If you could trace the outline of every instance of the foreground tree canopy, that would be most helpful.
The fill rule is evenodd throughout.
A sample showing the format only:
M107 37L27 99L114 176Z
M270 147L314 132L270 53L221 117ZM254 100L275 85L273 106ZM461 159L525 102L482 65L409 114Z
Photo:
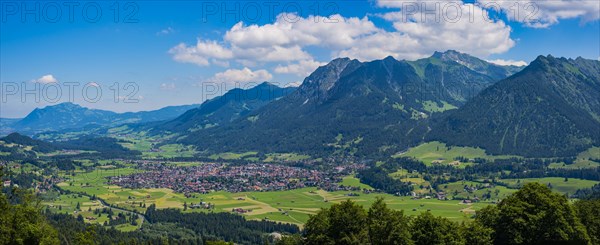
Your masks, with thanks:
M31 193L16 188L9 190L9 193L0 192L0 244L59 244L58 233L53 227L49 225L41 211L41 206L39 202L35 200ZM0 168L0 180L2 176L2 168Z
M527 183L523 188L494 206L489 206L477 212L475 220L460 224L441 217L436 217L427 211L415 217L405 216L403 212L389 209L382 199L378 199L366 213L360 205L348 200L325 209L310 218L305 227L304 240L298 240L298 243L313 244L466 244L599 244L598 234L600 230L600 201L596 200L577 201L573 206L565 196L552 192L548 187L537 183Z
M494 241L498 244L554 244L559 243L588 244L590 240L585 228L576 214L573 206L569 204L568 199L564 196L553 192L547 187L538 183L531 183L525 185L522 189L500 202L497 206L489 206L478 212L476 220L495 230L494 231Z

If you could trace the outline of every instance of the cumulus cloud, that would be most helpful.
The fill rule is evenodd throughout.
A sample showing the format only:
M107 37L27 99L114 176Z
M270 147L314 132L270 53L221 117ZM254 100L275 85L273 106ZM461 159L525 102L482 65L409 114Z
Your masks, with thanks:
M241 61L254 62L266 62L287 61L291 61L307 59L312 59L311 55L306 52L299 46L284 47L280 46L274 46L270 47L251 47L245 48L235 47L234 46L232 50L236 59Z
M173 59L178 62L195 64L201 66L206 66L210 65L212 59L213 63L222 62L222 60L233 58L233 54L232 51L224 47L220 44L215 41L198 39L196 45L192 46L189 46L184 43L180 43L180 44L170 49L169 53L173 55Z
M451 49L479 56L487 56L491 54L503 53L513 47L516 43L510 38L511 28L502 21L489 19L488 11L474 4L465 4L461 2L414 2L410 3L402 2L404 7L394 12L389 12L379 16L391 22L396 32L387 32L367 38L361 45L342 51L342 54L353 55L360 59L379 58L387 53L397 58L415 59L439 51ZM387 7L397 6L396 2L384 2Z
M43 84L57 83L59 81L51 74L47 74L49 75L44 75L41 77L37 79L33 80L33 82L35 82Z
M494 64L505 66L513 65L514 66L524 66L528 65L528 63L524 61L507 60L499 59L495 59L493 60L485 60L487 61Z
M280 46L299 46L318 45L338 47L348 47L354 44L354 42L362 36L377 32L378 28L367 18L355 18L357 17L346 18L338 14L327 17L313 15L303 18L292 13L283 13L278 16L273 24L255 25L245 26L242 21L233 26L225 35L225 39L235 46L245 48Z
M223 83L231 85L244 85L250 83L267 81L272 79L272 75L267 71L263 69L254 71L246 67L242 69L229 69L223 72L217 73L212 77L203 82Z
M273 70L277 73L292 74L302 77L308 76L311 73L317 68L326 64L325 62L320 62L312 60L303 60L296 63L290 64L284 66L280 65L279 65Z
M274 22L261 25L255 24L250 25L240 22L232 26L222 37L221 41L198 39L194 46L182 43L172 48L169 52L176 61L195 64L201 66L207 66L212 64L228 66L231 61L246 67L252 67L274 62L279 63L274 70L275 73L285 73L305 76L320 64L309 51L328 50L330 58L347 57L367 61L384 58L391 55L397 59L415 59L429 56L435 51L455 50L483 57L504 52L515 46L515 42L510 36L512 29L501 20L488 18L488 10L477 4L466 4L461 1L455 2L439 2L449 4L438 7L441 12L436 15L426 14L418 4L412 8L405 8L403 4L415 4L414 1L378 1L377 6L389 8L389 12L375 16L393 24L393 30L387 30L376 26L369 18L345 17L338 14L327 16L312 16L302 17L292 13L280 13ZM428 4L432 1L422 1Z
M215 41L199 39L194 47L182 43L172 48L169 52L176 61L204 66L222 63L230 59L234 60L246 66L252 66L262 62L280 62L313 60L312 56L302 48L309 46L322 46L340 48L351 47L360 37L374 32L378 30L373 23L366 18L345 18L340 15L333 15L328 17L314 16L303 18L293 13L281 13L276 19L274 23L262 25L246 25L242 22L237 23L227 31L223 37L224 44L220 44Z
M562 0L530 1L532 2L513 0L502 1L488 0L478 0L479 3L489 9L502 10L506 15L509 20L516 21L523 23L527 26L535 28L545 28L557 23L562 19L568 19L579 18L583 23L600 19L600 1L588 0Z

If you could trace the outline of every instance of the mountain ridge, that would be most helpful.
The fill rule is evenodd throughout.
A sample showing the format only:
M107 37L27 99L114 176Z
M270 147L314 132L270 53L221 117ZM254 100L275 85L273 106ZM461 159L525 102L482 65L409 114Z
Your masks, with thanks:
M280 100L275 101L224 127L194 132L182 139L181 143L197 145L199 149L230 151L261 150L267 152L288 152L297 150L301 152L337 152L341 154L368 155L372 153L396 151L420 142L427 131L427 118L439 112L456 108L470 98L469 90L478 91L496 82L488 75L474 71L454 61L444 61L437 59L423 59L417 63L388 57L382 60L363 62L346 58L338 58L325 65L318 68L306 78L300 87L294 92ZM470 78L465 83L461 78Z
M432 127L433 131L426 138L430 140L439 140L450 144L481 147L493 154L511 154L535 157L560 156L571 156L591 146L600 144L600 82L600 62L595 60L557 58L550 56L538 56L531 64L521 71L487 88L464 106L453 112Z
M289 87L283 88L267 82L262 83L249 89L244 89L236 88L228 91L224 94L211 99L204 102L196 108L187 111L178 117L155 127L152 131L158 131L162 130L180 132L185 132L225 125L240 117L242 117L255 110L296 90L294 87Z
M13 123L9 126L12 132L19 132L33 134L46 131L57 131L61 130L83 128L90 125L107 126L114 126L129 123L136 123L165 120L173 118L198 105L169 106L155 110L135 112L129 112L119 113L111 111L98 109L92 109L70 102L65 102L54 105L49 105L42 108L36 108L25 117Z

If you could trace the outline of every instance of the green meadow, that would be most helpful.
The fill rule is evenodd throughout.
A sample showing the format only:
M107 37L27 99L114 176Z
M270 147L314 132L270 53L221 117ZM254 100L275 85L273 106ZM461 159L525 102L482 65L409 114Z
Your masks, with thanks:
M224 152L226 153L213 154L208 157L214 160L220 159L227 160L238 160L247 157L251 157L256 155L258 153L256 152L246 152L242 153Z
M344 177L341 183L341 184L345 186L356 187L363 189L373 189L371 186L361 183L359 179L353 176L348 176Z
M600 162L593 161L590 159L596 159L596 160L600 159L600 147L592 147L578 154L576 159L574 163L569 165L562 163L552 163L549 167L556 168L578 169L581 168L593 168L600 167Z
M526 183L533 182L538 182L550 186L553 191L559 192L565 194L573 194L579 189L585 188L589 188L596 184L600 183L600 182L596 181L568 178L565 182L565 178L557 177L547 177L545 178L539 178L517 179L502 179L501 181L507 185L512 188L519 188Z
M108 214L94 214L93 211L97 209L109 208L97 200L92 200L88 197L77 194L62 194L41 203L44 205L54 213L62 213L76 215L82 215L85 222L102 225L109 220ZM138 217L137 221L138 225L132 225L129 223L116 225L115 228L122 231L131 231L140 228L142 224L142 220ZM118 214L125 213L116 209L113 209L113 217L117 217ZM79 209L77 209L77 204L79 204Z
M427 165L436 164L446 164L455 163L457 167L465 167L473 163L462 163L455 160L456 157L464 157L468 159L481 158L493 160L494 159L502 159L516 157L507 155L496 156L488 155L483 149L471 147L447 146L446 144L435 141L422 144L418 146L411 148L405 152L394 155L393 157L411 157L421 161Z

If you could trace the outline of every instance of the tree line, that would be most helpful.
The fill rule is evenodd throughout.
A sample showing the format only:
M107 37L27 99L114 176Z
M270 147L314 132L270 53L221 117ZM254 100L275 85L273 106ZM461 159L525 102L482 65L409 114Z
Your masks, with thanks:
M565 196L553 192L547 187L538 183L528 183L520 190L514 193L494 206L488 206L476 212L474 221L459 223L453 222L443 217L437 217L428 212L412 217L400 211L389 209L382 198L377 199L368 210L350 200L345 201L322 210L308 220L302 236L286 236L277 244L305 244L309 245L338 244L411 244L418 245L441 244L600 244L600 200L581 200L571 204Z

